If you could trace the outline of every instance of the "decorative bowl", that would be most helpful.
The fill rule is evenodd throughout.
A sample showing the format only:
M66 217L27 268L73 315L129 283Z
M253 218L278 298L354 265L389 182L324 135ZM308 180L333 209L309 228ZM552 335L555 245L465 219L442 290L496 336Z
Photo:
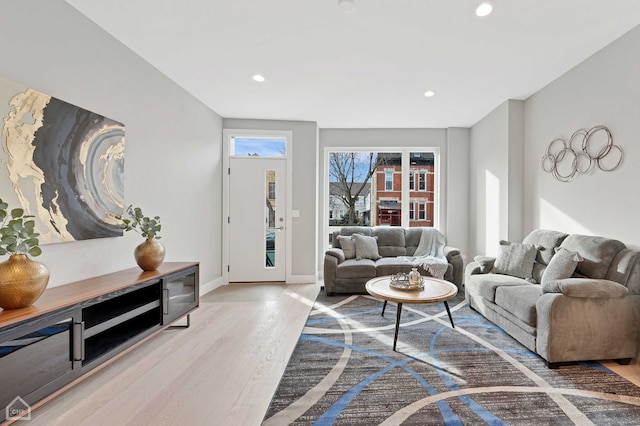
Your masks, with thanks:
M408 274L402 272L391 276L389 282L389 286L396 289L405 290L420 290L424 289L424 278L420 276L420 283L417 285L411 285L410 283Z

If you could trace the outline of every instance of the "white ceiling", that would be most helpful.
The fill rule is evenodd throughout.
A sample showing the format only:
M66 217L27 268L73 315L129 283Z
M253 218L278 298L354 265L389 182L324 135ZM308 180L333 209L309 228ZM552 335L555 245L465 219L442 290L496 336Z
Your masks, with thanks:
M223 117L316 121L321 128L419 128L470 127L507 99L525 99L574 66L640 23L640 0L498 0L494 13L485 18L477 18L472 11L478 0L356 0L356 10L349 13L338 8L336 0L66 0L73 6ZM258 84L249 78L254 73L264 74L266 82ZM427 99L423 94L429 88L437 95Z

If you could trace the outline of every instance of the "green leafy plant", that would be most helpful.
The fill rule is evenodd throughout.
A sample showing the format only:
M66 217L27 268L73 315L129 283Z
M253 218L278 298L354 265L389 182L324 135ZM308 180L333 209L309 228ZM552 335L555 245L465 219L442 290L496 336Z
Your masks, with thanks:
M145 216L140 208L129 205L126 210L126 215L129 217L124 217L120 215L115 217L122 222L120 226L124 231L135 231L147 239L158 239L162 238L157 234L161 231L160 217L156 216L152 218Z
M15 208L8 212L8 204L0 198L0 255L28 254L34 257L38 256L43 252L39 246L39 233L35 232L35 222L32 215L25 215L23 208Z

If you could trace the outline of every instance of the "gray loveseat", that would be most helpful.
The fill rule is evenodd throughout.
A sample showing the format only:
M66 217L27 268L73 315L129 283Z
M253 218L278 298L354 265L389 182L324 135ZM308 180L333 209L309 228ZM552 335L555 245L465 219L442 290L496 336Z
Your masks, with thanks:
M470 306L500 327L530 350L540 355L551 369L562 364L579 361L614 359L624 365L637 356L640 327L640 252L628 249L621 241L595 236L571 235L549 230L534 230L519 244L503 243L498 260L476 256L475 261L468 264L465 271L465 296ZM532 246L534 254L531 266L529 253ZM509 252L516 257L508 260Z
M398 258L398 256L412 256L419 244L422 232L422 227L404 228L400 227L382 226L371 227L349 226L333 233L332 243L333 247L326 251L324 258L324 284L325 292L329 295L336 293L366 293L365 286L367 281L378 276L390 275L402 272L408 273L412 268L411 264ZM348 237L354 234L377 237L377 244L378 252L381 258L377 260L348 258L341 246L339 236ZM463 260L459 250L445 245L444 254L449 264L443 278L457 285L461 289L464 271ZM431 275L420 267L419 272L426 276Z

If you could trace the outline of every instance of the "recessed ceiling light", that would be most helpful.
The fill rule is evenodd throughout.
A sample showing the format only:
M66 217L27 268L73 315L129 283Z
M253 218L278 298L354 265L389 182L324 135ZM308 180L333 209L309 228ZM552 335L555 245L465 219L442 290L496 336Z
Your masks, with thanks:
M431 90L429 90L424 93L425 98L426 97L433 97L435 94L435 92Z
M490 14L493 10L496 4L492 1L483 1L479 3L478 3L475 8L475 14L480 17L484 17Z
M344 11L347 12L353 12L355 9L355 1L353 0L338 0L338 7Z
M253 74L251 77L254 81L259 82L264 82L265 80L264 76L263 76L259 74Z

